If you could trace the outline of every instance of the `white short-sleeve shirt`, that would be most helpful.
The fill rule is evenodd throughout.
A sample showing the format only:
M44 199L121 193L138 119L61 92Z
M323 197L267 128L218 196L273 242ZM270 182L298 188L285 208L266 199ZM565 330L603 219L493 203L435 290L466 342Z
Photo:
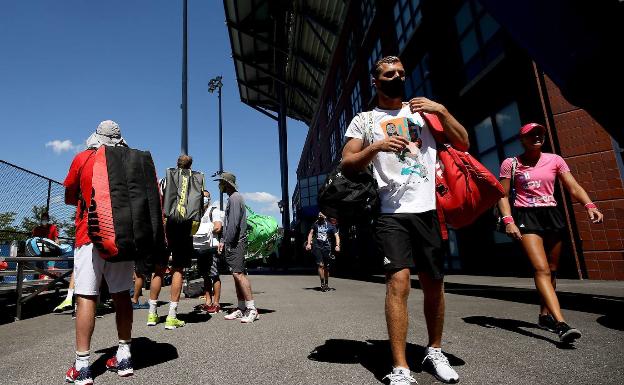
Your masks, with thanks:
M437 155L435 140L427 124L419 113L411 113L409 105L405 104L400 110L385 110L378 108L373 109L373 141L379 141L394 135L406 137L410 142L408 147L400 153L388 152L380 152L373 158L373 171L379 187L382 213L420 213L436 209L435 188L435 167ZM356 115L351 122L345 134L346 138L355 138L364 140L364 146L368 145L364 133L365 125L368 124L367 112Z

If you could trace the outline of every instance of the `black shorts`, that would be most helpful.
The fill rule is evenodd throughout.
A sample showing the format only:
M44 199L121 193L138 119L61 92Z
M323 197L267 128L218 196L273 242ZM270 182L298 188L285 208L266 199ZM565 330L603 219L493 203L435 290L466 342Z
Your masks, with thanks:
M422 213L381 214L377 219L375 225L375 238L379 254L383 259L385 271L394 271L406 268L413 268L418 272L428 273L434 279L441 279L444 275L444 252L437 210L433 210Z
M135 261L135 271L137 275L141 275L149 278L154 271L154 264L151 262L144 258Z
M312 248L312 254L314 255L317 266L321 266L322 265L328 267L332 264L332 258L331 249L327 247L324 247L316 243L313 243Z
M225 246L225 260L228 266L232 273L246 273L245 262L246 247L246 243L247 243L245 239L241 239L240 241L235 244Z
M566 222L563 215L558 207L533 207L529 208L514 208L514 222L522 234L537 234L541 235L546 234L558 234L566 228Z
M197 260L198 271L204 276L206 275L211 278L219 277L218 265L219 259L219 255L216 247L215 247L204 250L194 250L194 255L196 256Z
M168 244L172 257L171 267L176 268L187 268L191 266L191 262L194 251L193 244L193 240L191 232L192 223L175 224L171 223L167 223L166 232Z

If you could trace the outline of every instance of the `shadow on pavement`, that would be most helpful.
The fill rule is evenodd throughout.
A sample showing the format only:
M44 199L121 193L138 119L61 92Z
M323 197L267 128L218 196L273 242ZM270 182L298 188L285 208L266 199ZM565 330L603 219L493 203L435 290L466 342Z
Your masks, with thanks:
M134 370L139 370L164 363L178 358L178 351L173 345L166 343L159 343L145 337L132 338L131 350L132 354L132 359ZM100 376L106 371L105 365L107 360L113 356L117 350L117 346L106 348L94 352L103 354L91 365L93 378Z
M307 288L303 288L303 290L309 290L320 291L322 290L321 287L305 287Z
M545 341L551 343L560 349L567 350L577 349L572 344L562 343L556 339L552 339L532 332L525 329L537 329L541 330L537 325L529 322L518 320L492 317L488 316L471 316L462 318L465 323L473 324L487 328L497 328L517 333L521 335Z
M557 295L562 309L604 315L596 321L605 327L617 330L622 330L622 318L620 314L624 314L624 298L620 297L558 291ZM488 285L445 282L445 292L451 294L494 299L529 304L539 305L539 295L535 289ZM356 279L368 282L379 283L385 283L385 279L380 276L368 276L366 277L348 277L352 279ZM418 279L412 279L411 288L421 288Z
M391 371L392 363L389 342L386 340L373 340L361 341L338 339L329 339L322 345L317 347L308 355L308 359L320 362L342 364L359 364L368 370L380 381ZM421 363L425 350L424 346L408 343L406 349L408 365L413 372L423 372ZM452 366L460 366L465 364L465 361L458 357L445 351L444 354L448 357L449 361Z

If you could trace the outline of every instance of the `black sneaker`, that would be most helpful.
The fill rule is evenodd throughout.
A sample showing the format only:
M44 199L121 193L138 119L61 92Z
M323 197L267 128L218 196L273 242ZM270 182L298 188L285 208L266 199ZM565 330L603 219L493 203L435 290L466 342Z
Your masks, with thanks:
M577 339L581 338L581 332L577 329L570 327L567 323L563 322L559 322L556 324L555 331L559 337L561 342L568 343L573 343Z
M547 314L545 315L539 315L538 320L538 326L543 329L548 331L555 332L557 322L551 314Z

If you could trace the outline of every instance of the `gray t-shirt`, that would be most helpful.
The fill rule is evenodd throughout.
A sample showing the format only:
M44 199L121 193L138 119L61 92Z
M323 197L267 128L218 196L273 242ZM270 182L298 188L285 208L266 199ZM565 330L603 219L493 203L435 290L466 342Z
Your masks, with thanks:
M246 235L247 226L246 219L246 209L243 196L239 192L235 192L229 197L225 211L224 221L223 240L224 244L229 245L235 244Z

